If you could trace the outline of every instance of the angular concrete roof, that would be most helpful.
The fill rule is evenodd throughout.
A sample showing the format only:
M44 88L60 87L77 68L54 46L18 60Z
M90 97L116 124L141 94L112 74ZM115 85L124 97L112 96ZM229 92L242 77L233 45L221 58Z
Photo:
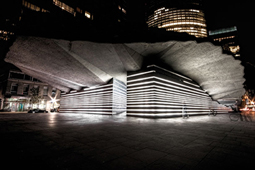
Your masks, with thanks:
M223 54L221 47L212 44L208 42L198 43L195 41L172 41L152 43L139 42L133 43L99 43L84 41L72 41L42 38L36 37L18 37L11 47L6 57L5 61L13 64L22 70L23 72L64 91L68 91L72 89L78 90L83 87L87 87L104 84L111 80L114 77L126 83L126 75L127 71L136 71L142 68L144 62L148 59L166 64L175 71L191 78L195 81L216 100L231 98L239 98L243 95L245 91L243 87L244 80L244 68L239 61L234 59L231 55Z

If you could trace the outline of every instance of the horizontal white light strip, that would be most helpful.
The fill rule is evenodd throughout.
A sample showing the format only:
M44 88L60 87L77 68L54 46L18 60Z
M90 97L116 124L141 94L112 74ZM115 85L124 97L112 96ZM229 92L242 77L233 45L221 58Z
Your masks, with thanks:
M185 102L188 103L194 103L201 104L199 103L208 104L212 102L209 100L198 99L190 98L168 98L160 97L162 98L156 97L154 98L152 97L148 98L127 98L129 104L131 102L135 102L144 101L142 102L147 103L149 101L160 101L162 102L173 101L181 103Z
M163 68L156 65L151 65L147 66L147 68L154 67L158 68L165 71L178 76L188 80L194 81L193 80L189 78L182 75L176 73Z
M122 94L104 93L106 94L100 94L88 95L84 95L80 96L82 95L72 96L64 97L61 99L74 99L85 100L89 98L89 97L100 98L104 99L106 98L113 97L117 98L115 97L120 98L126 98L126 96Z
M185 103L187 108L188 107L192 107L190 106L198 107L202 107L206 108L213 107L212 105L208 103L198 102L194 103L191 101L186 101ZM128 101L127 105L128 107L132 105L137 105L135 106L142 105L148 105L151 103L149 102L145 102L142 104L136 101L131 101L131 103L130 105ZM182 107L183 104L180 100L179 103L175 104L172 104L180 107ZM158 104L154 102L155 106L156 105ZM167 105L166 103L163 104ZM160 105L159 103L158 105Z
M154 109L128 109L128 112L133 111L148 112L171 112L175 111L175 112L177 111L182 112L182 109L158 109L154 108L156 109L152 108ZM193 109L191 110L190 111L188 107L186 110L188 113L189 111L196 112L206 111L210 112L209 111L208 109L194 110Z
M73 97L77 98L81 98L93 96L98 97L103 97L112 96L112 91L107 91L109 92L101 92L90 94L78 94L70 96L63 96L63 98L67 98L65 97L71 98L75 98Z
M136 96L134 95L130 96L128 96L127 99L130 100L144 100L153 99L157 99L165 101L169 101L170 99L170 101L175 99L178 100L195 100L193 101L201 100L210 101L210 98L205 98L197 96L188 96L187 94L187 96L167 95L163 96L165 95L158 96L160 95L147 95L149 96L143 95L144 96L138 95Z
M110 115L114 113L112 112L90 112L82 111L76 112L64 111L60 111L60 113L74 113L78 114L76 113L89 114L100 114L98 115L103 114L110 114ZM115 114L116 114L116 113L115 112Z
M128 97L137 96L144 96L149 94L153 94L159 96L163 95L166 96L194 96L192 97L196 96L200 98L208 98L212 99L208 96L204 95L200 95L192 93L179 93L175 91L167 90L164 89L164 90L157 88L156 90L154 87L154 90L149 89L141 90L136 90L138 91L134 90L130 92L129 90L127 95Z
M187 92L195 93L197 94L204 95L208 95L205 93L194 91L187 89L176 86L170 85L155 81L147 81L149 82L138 83L130 85L128 85L129 87L136 86L144 85L149 84L158 84L154 86L161 85L162 85L161 88L163 87L165 88L165 89L173 91L177 91L185 93L182 91L178 91L181 90L183 90ZM179 89L179 90L175 90L172 88L178 89ZM129 90L133 88L129 88L128 91L131 91ZM168 86L166 87L163 86Z
M140 93L136 93L128 94L127 98L129 99L134 98L143 98L156 97L161 98L159 97L172 98L191 98L202 99L209 100L210 98L206 96L193 95L187 94L181 94L179 95L175 93L167 93L164 95L165 94L158 92L153 93L155 94L151 93L151 94L147 92L143 93L145 94Z
M111 91L112 89L113 88L109 88L105 89L107 88L104 88L100 89L94 89L96 90L92 89L94 90L91 89L91 91L85 91L87 92L82 91L84 92L79 92L70 94L66 94L62 96L69 96L76 95L87 94L95 92L95 93L101 91L107 91L107 90Z
M163 113L159 114L161 113L156 114L150 113L141 113L143 114L139 113L127 113L127 116L148 116L155 117L170 116L181 116L184 114L180 113ZM202 112L198 113L194 112L190 112L190 113L187 114L190 115L199 115L208 114L208 112Z
M153 71L149 71L135 74L129 75L126 77L128 78L142 75L156 72L155 70L151 70Z
M136 105L140 104L138 105L145 104L151 104L149 103L153 104L157 104L172 105L178 105L182 106L184 104L181 102L177 102L179 103L175 102L176 103L171 102L161 102L161 99L160 101L156 101L148 102L150 101L142 102L144 101L134 102L130 102L129 101L128 106ZM185 105L186 103L186 107L194 106L195 107L201 107L206 105L202 104L190 103L186 102ZM156 99L152 99L150 100L154 100Z
M64 110L71 111L69 110L76 111L93 111L97 110L102 111L100 110L108 111L112 111L112 109L89 109L75 108L69 108L67 109L68 108L62 110Z
M204 93L205 91L201 89L192 87L191 86L183 85L183 84L168 80L158 77L154 76L149 76L151 77L142 78L128 81L128 83L127 81L128 85L127 86L129 87L133 85L134 84L130 84L129 83L140 81L145 80L151 79L155 79L170 83L171 84L172 84L179 85L174 87L178 88L176 87L180 86L185 87L189 89L192 89L196 91L202 92ZM166 84L164 85L168 85L170 86L172 85ZM153 80L151 81L155 81L157 80Z
M198 91L205 92L205 91L199 88L196 88L181 84L182 83L179 83L168 80L158 77L154 77L157 79L162 81L167 82L178 85L184 87Z
M204 93L200 94L198 92L198 94L191 91L191 92L182 91L173 89L160 86L156 85L151 85L149 86L144 86L133 88L129 88L128 90L128 94L130 94L130 92L135 91L137 89L142 89L147 88L149 87L153 89L154 88L164 89L165 92L174 91L174 92L178 92L182 94L186 94L193 95L201 96L202 95L206 96L208 95Z
M80 107L78 108L80 109L85 109L90 108L88 109L94 108L92 109L103 108L112 108L112 104L110 105L103 105L99 106L91 105L93 106L89 105L75 105ZM71 108L67 108L65 109L69 109Z
M76 113L97 114L116 114L121 112L126 111L126 86L122 84L123 83L117 81L113 81L113 84L103 85L104 86L99 86L92 88L88 88L81 92L76 92L71 94L67 94L62 96L61 105L61 112L66 113Z
M103 88L111 86L113 86L113 84L106 84L104 85L94 86L82 89L85 91L89 91L94 89Z
M191 83L191 82L183 81L185 83L189 84L193 86L201 88L199 87L201 86ZM204 90L203 89L203 91L204 91Z
M180 106L172 105L168 106L170 105L129 105L128 103L128 108L132 108L130 107L135 108L148 108L153 107L158 108L162 107L163 108L182 108L182 106L178 105ZM198 108L196 109L204 108L205 110L205 107L201 107L189 106L185 105L187 109L192 108L193 109Z
M173 92L172 89L166 88L161 86L154 85L150 85L146 86L142 86L134 88L129 88L128 92L127 90L127 95L129 96L139 94L143 95L144 94L151 93L149 92L153 93L162 94L161 92L163 92L163 94L172 95L176 94L179 95L186 95L184 94L180 93L184 91L182 91L179 93ZM203 95L203 96L192 93L188 93L188 95L194 95L202 97L206 97L209 98L209 96L207 95ZM204 94L206 93L201 93Z

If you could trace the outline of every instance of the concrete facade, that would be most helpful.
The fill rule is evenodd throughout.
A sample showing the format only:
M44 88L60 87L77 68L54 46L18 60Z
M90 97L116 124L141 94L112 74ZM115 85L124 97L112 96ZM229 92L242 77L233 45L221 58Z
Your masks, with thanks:
M35 108L43 109L49 111L51 110L53 106L51 100L52 95L53 87L52 87L46 83L38 81L33 81L34 79L33 78L29 76L30 80L23 79L26 75L24 73L17 71L10 70L7 75L6 79L2 79L2 77L0 77L1 81L0 86L0 93L1 93L0 97L1 101L0 106L1 106L1 110L6 111L16 112L25 111ZM39 92L38 96L41 96L40 102L37 104L31 104L30 101L29 91L34 87L38 87ZM60 90L56 89L55 88L56 92L55 97L58 101L60 98ZM24 77L23 78L13 77L10 77L12 73L21 75ZM47 89L47 94L44 94L44 90L45 86ZM54 105L56 106L54 107L59 107L59 103Z

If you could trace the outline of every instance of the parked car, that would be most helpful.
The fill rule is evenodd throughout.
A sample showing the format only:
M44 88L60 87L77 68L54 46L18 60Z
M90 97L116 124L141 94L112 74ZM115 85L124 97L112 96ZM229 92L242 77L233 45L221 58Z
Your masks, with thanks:
M50 112L59 112L59 107L57 108L51 109Z
M31 109L33 110L29 110L28 113L47 113L49 112L45 110L35 109Z

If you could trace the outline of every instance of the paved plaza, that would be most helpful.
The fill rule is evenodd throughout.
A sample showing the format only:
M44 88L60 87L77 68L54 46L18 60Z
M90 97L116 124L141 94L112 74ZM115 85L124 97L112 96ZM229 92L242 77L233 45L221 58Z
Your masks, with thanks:
M189 169L215 169L245 168L254 169L255 151L255 113L250 113L242 116L236 121L231 121L228 114L219 114L216 116L192 116L188 119L177 118L159 119L154 119L127 117L123 114L114 116L49 113L10 113L8 114L0 113L1 165L7 169L19 168L34 169L61 169L65 170L70 169L84 169L88 170L101 169L107 170L134 169L142 170L163 169L180 169L184 170Z

